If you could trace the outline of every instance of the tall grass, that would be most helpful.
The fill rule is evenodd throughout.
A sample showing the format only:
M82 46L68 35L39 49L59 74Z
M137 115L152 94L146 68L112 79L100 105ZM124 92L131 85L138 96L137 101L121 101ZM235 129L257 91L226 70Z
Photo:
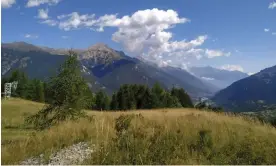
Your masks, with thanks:
M276 164L276 129L269 125L252 120L243 117L218 113L208 112L191 109L161 109L157 110L149 110L122 112L103 112L87 111L90 118L82 119L75 121L68 121L41 132L33 132L30 136L2 145L2 164L16 164L29 157L38 155L43 153L47 156L53 152L66 146L82 141L86 141L96 145L96 152L83 164Z
M95 120L81 119L77 121L69 121L58 125L46 130L39 132L34 132L26 138L15 141L2 145L2 164L17 164L27 158L40 155L41 154L45 154L46 158L56 151L72 144L84 141L91 142L91 144L99 144L99 141L103 142L106 141L107 136L110 132L104 130L109 128L104 127L100 120ZM103 125L109 125L107 122Z
M160 111L142 111L135 115L128 113L120 117L116 121L116 136L109 140L107 144L100 147L97 153L92 154L91 159L85 162L87 164L276 164L276 130L268 125L263 125L258 122L246 120L242 117L228 116L221 114L206 112L201 112L194 110L172 110Z

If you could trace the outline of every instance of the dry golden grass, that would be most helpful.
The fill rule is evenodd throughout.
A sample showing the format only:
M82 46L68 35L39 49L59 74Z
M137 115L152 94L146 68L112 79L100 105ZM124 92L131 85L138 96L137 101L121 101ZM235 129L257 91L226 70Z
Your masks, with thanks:
M69 121L41 132L31 132L23 138L17 139L11 138L12 134L7 137L8 130L4 128L5 135L2 127L2 139L6 140L11 139L15 141L2 145L2 164L15 164L24 159L29 157L38 155L42 153L48 155L54 151L80 141L86 141L96 145L96 148L101 149L92 155L90 159L85 162L88 164L257 164L276 164L276 129L269 125L261 123L257 121L246 119L243 117L212 112L200 111L193 109L160 109L158 110L150 110L115 112L107 112L87 111L88 115L94 118L88 119L81 119L77 121ZM5 119L5 125L15 126L19 126L23 124L23 120L22 116L27 113L32 113L38 111L42 104L16 99L2 102L2 120ZM129 116L133 115L130 126L128 127L125 135L119 136L115 128L116 119L122 115ZM198 151L199 133L208 131L206 139L211 139L212 145L204 144L201 150ZM8 112L11 106L12 113ZM122 148L123 145L126 145L126 149ZM17 107L18 102L21 106Z

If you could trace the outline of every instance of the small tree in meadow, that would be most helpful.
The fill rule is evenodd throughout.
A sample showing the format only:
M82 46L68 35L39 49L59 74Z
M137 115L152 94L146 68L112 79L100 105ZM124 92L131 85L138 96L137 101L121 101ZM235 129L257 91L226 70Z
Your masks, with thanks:
M88 87L81 75L80 70L79 62L78 62L76 53L69 51L69 55L66 61L61 66L58 71L57 76L51 77L47 85L48 92L51 97L51 101L41 110L36 114L27 118L26 121L33 124L38 129L43 129L67 119L75 119L84 114L82 111L86 104L85 101L85 94L87 91Z

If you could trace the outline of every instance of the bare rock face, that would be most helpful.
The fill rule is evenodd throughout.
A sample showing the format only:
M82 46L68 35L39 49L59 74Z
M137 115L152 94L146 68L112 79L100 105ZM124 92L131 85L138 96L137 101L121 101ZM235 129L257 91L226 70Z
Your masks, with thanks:
M109 64L116 60L120 59L121 57L116 51L108 47L107 45L99 43L100 44L96 44L90 47L80 55L80 60L85 61L91 66L92 64L92 66L96 64L98 65L101 64Z

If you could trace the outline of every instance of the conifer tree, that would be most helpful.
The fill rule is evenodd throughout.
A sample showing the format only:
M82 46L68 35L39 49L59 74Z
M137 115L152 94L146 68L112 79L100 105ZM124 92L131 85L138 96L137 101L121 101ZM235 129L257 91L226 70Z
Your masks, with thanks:
M118 110L119 109L118 105L117 94L115 93L113 93L110 105L110 109L113 110Z
M193 104L191 99L187 93L185 92L183 88L178 89L178 88L173 87L171 91L171 95L177 97L182 106L182 107L186 107L190 108L193 107Z
M102 110L100 111L104 110L108 110L109 108L109 100L107 94L101 90L96 93L95 105L95 109L98 110Z
M51 77L48 83L48 87L49 93L52 99L45 107L36 114L27 118L26 122L34 124L37 129L43 129L67 119L75 119L84 114L82 110L86 104L84 99L85 97L85 93L88 87L81 75L79 63L77 59L77 55L74 52L70 51L67 60L61 66L58 71L57 76Z
M44 86L43 82L42 82L39 80L37 80L36 83L36 101L41 102L45 102Z
M19 97L27 99L26 98L28 97L29 89L28 90L29 86L29 81L27 76L24 72L20 72L19 74L18 83L16 91L16 93Z
M160 85L159 83L155 83L151 91L152 95L152 108L161 108L163 107L162 98L164 94L165 91L164 90Z

